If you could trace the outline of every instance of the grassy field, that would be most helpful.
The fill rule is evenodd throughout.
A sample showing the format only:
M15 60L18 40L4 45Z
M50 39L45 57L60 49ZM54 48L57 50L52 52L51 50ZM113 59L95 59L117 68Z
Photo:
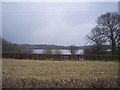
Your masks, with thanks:
M117 87L117 83L116 81L118 77L118 64L117 62L99 61L48 61L30 60L19 60L7 59L3 59L2 64L3 85L3 87L42 87L91 87L95 86L96 87L100 87L104 85L102 84L108 83L105 85L107 85L106 87L110 86L110 83L114 86L112 87ZM85 83L81 85L78 85L82 82L80 81L86 81L87 83L87 84ZM30 85L30 82L32 82L32 86L28 86ZM22 82L22 85L24 80L24 85L21 86L21 84ZM99 84L99 86L96 86L96 84ZM89 84L92 83L93 85ZM113 83L111 83L112 82L113 80ZM15 83L18 82L20 83ZM21 83L20 82L21 79ZM11 83L12 81L12 85ZM27 82L29 83L26 83ZM43 83L40 83L41 82Z

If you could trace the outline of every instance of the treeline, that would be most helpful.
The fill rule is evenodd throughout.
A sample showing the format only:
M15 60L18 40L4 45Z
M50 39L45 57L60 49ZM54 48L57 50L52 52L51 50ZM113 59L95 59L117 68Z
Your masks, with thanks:
M12 43L0 37L2 41L2 53L32 53L33 52L32 49L28 48L22 47L18 44Z

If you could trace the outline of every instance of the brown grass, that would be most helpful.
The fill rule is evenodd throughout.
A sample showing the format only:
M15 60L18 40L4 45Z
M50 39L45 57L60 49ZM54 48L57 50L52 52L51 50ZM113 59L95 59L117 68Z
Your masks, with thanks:
M80 85L76 86L74 86L78 84L69 84L67 83L74 82L79 84L81 80L82 81L87 81L89 84L86 84L84 82L84 87L87 85L86 87L90 87L91 84L90 83L90 82L93 83L95 87L95 82L98 83L104 84L107 79L107 82L111 82L109 79L116 81L118 77L118 64L117 62L99 61L48 61L30 60L19 60L7 59L3 59L2 64L3 85L5 87L13 86L9 84L11 82L15 83L12 85L16 87L20 87L20 80L27 80L23 82L29 82L29 86L31 81L28 80L33 80L34 84L38 84L37 82L41 83L40 82L40 81L44 83L47 81L47 83L50 82L48 83L52 82L53 84L57 82L58 83L59 83L58 87L64 87L64 86L69 87L73 86L71 87L83 87ZM39 83L39 87L46 87L45 84L40 84ZM17 80L19 81L19 85L17 82L17 86L15 85ZM49 87L51 87L50 84L46 84ZM65 84L63 83L60 84L60 82L66 82ZM51 85L54 87L58 84L54 84L56 85ZM94 81L94 83L92 82L90 81ZM67 84L69 85L66 85Z

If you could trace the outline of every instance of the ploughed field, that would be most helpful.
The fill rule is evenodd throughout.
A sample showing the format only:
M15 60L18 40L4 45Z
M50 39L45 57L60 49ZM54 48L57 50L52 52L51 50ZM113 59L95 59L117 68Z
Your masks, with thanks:
M7 59L3 59L2 62L2 87L5 88L114 88L118 87L118 62L114 61L51 61L47 60L43 61L35 60L23 60Z

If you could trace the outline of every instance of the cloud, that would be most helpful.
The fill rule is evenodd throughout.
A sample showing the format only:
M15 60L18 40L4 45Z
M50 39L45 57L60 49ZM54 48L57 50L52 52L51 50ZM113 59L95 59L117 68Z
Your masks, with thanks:
M26 2L24 3L3 3L3 12L2 16L3 20L3 37L12 42L19 43L29 43L46 44L50 44L69 45L73 44L78 45L83 45L85 44L85 40L84 38L87 33L95 26L97 17L103 13L107 11L112 11L116 10L115 7L116 3L68 3L64 2L58 3L30 3Z

